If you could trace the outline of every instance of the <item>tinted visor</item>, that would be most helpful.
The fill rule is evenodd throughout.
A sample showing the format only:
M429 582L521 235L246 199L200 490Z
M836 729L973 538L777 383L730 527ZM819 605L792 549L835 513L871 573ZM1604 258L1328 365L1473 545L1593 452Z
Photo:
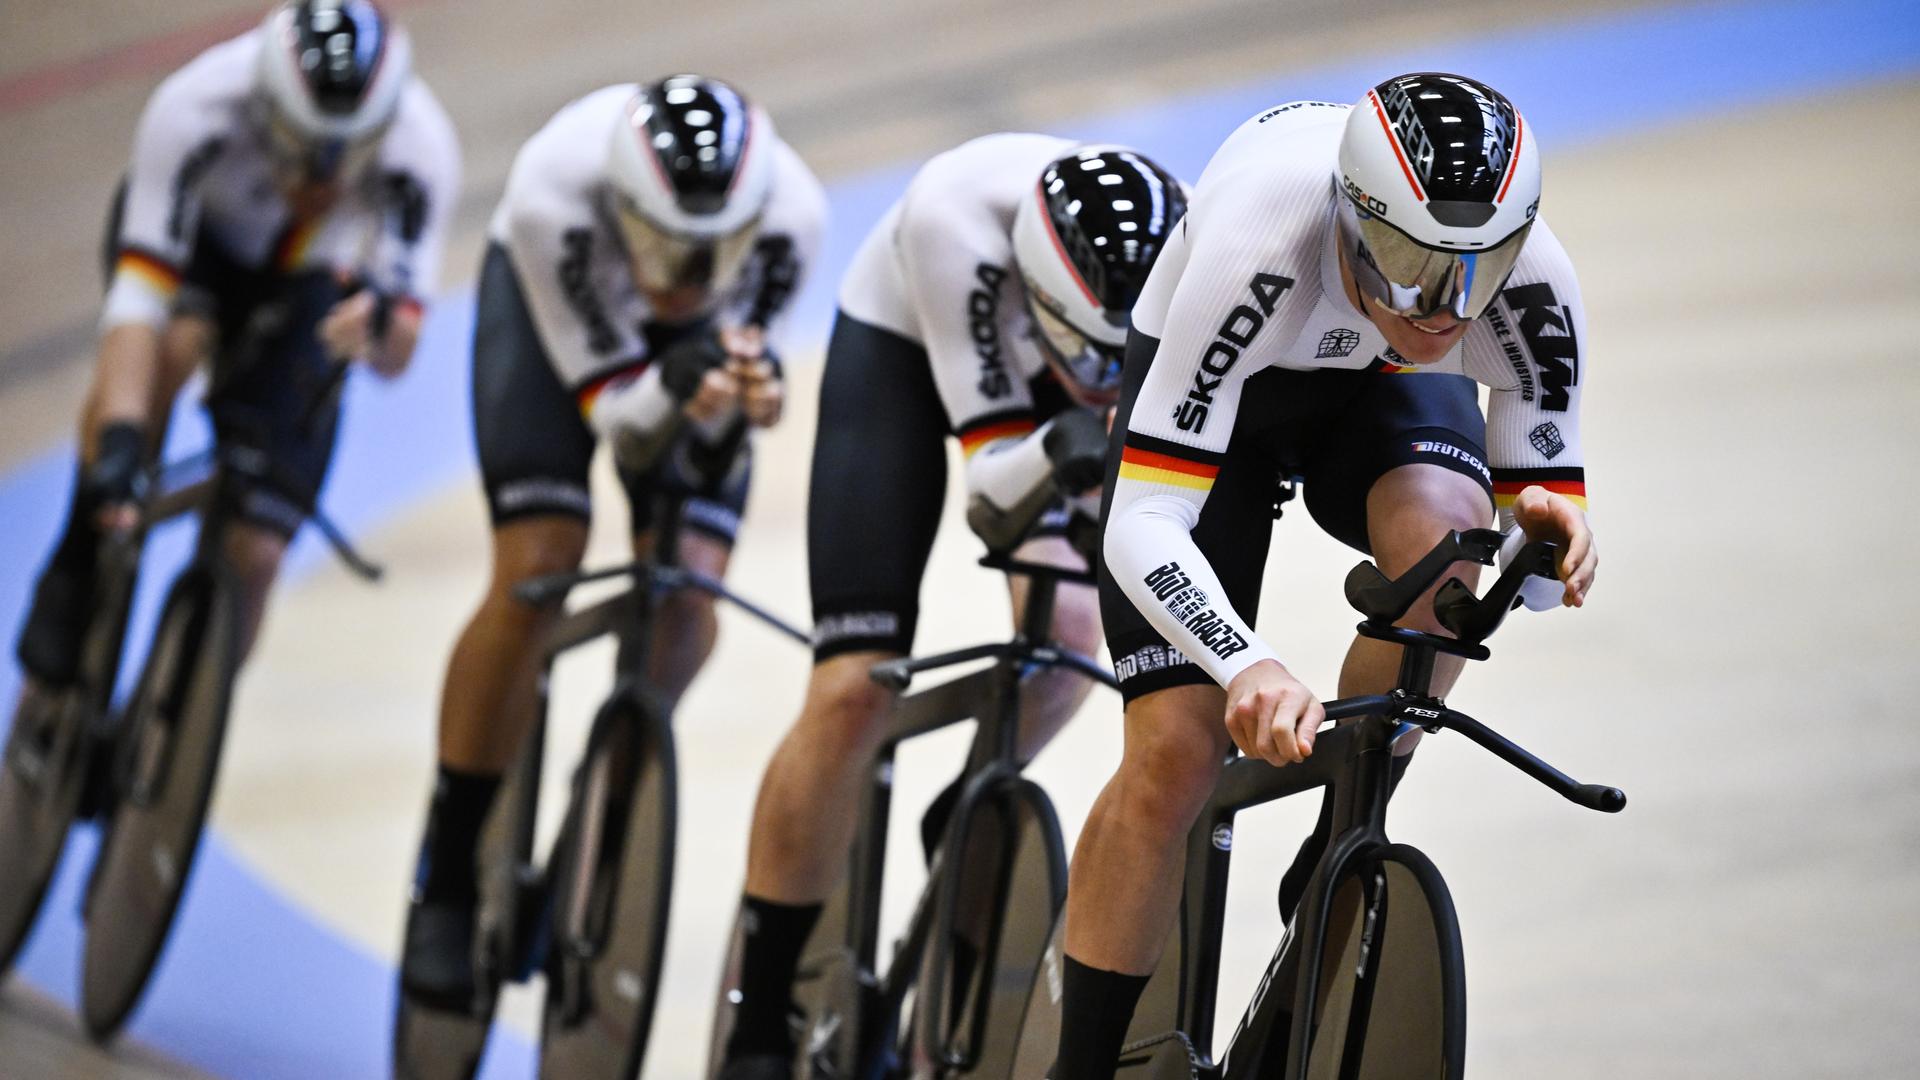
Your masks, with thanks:
M1491 248L1475 252L1439 250L1421 245L1381 219L1343 201L1339 217L1352 252L1359 257L1349 260L1359 288L1385 310L1417 321L1446 311L1465 322L1482 314L1511 274L1532 225L1531 221Z
M331 183L349 180L362 174L375 160L388 127L384 124L355 139L315 139L303 133L270 102L263 102L259 112L267 149L275 176L286 182Z
M732 232L718 237L693 237L667 231L621 204L614 214L639 286L644 292L664 292L690 287L718 291L729 287L739 274L754 245L761 220L757 215Z
M1094 341L1036 300L1029 305L1043 345L1053 360L1078 388L1092 395L1103 396L1116 392L1120 385L1124 349Z

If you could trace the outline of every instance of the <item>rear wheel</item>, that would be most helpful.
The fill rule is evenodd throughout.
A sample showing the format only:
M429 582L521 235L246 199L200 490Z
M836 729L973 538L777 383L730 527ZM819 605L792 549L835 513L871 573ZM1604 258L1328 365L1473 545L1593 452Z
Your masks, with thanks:
M1437 869L1419 850L1403 845L1389 845L1377 855L1344 873L1332 896L1311 1022L1305 1076L1311 1080L1450 1080L1462 1076L1465 1038L1465 988L1461 941L1451 897Z
M827 902L798 962L792 994L791 1028L799 1059L808 1058L817 1034L824 1031L829 1048L843 1034L851 1034L859 1025L826 1018L854 1015L857 964L846 944L848 891L843 884ZM707 1080L716 1080L723 1066L740 998L741 953L744 947L744 929L737 915L723 968L710 1036ZM850 1061L855 1040L846 1038L846 1058Z
M88 773L88 711L82 693L72 690L53 692L34 690L22 694L0 761L0 878L0 976L7 972L29 934L60 860L70 827L82 798Z
M81 1004L82 1021L92 1038L104 1041L116 1032L139 999L165 943L196 854L217 769L237 662L238 596L229 578L222 571L199 569L184 573L167 598L149 656L121 727L115 751L116 802L88 890Z
M546 966L548 977L542 1039L541 1074L548 1077L629 1078L639 1075L653 1018L664 949L673 873L676 793L672 739L665 707L641 696L618 693L603 710L574 784L573 799L552 870L551 936Z

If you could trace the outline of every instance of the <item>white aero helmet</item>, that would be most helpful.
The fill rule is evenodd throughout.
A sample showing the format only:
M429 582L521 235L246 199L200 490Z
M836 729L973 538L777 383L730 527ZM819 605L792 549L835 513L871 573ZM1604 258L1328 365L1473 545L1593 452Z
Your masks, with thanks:
M750 252L771 193L773 132L769 118L725 82L695 75L675 75L640 88L621 114L610 137L607 175L613 210L641 288L659 292L688 286L724 290L736 277Z
M1390 78L1373 89L1350 111L1340 144L1336 182L1341 192L1338 216L1352 271L1363 293L1394 314L1419 320L1445 311L1464 321L1480 316L1510 275L1538 210L1542 177L1537 142L1518 110L1504 96L1478 81L1451 74L1417 73Z
M325 181L355 174L371 160L394 118L410 75L411 45L405 31L392 24L374 0L291 0L272 9L264 23L255 83L255 101L268 146L280 168L302 179Z
M1014 260L1024 282L1041 343L1071 388L1096 398L1117 391L1131 310L1169 234L1186 212L1186 192L1181 182L1145 156L1124 146L1084 146L1048 164L1017 207L1013 230Z

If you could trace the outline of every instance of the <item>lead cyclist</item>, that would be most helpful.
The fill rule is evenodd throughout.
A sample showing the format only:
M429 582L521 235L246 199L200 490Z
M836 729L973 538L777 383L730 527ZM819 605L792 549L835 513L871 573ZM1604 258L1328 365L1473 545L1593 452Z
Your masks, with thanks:
M1324 713L1319 700L1253 631L1279 480L1303 477L1306 507L1321 527L1397 576L1449 530L1484 527L1490 518L1564 545L1558 582L1530 591L1529 606L1583 605L1598 561L1587 519L1579 423L1584 317L1570 260L1539 215L1539 143L1513 103L1483 83L1455 75L1417 72L1380 82L1356 106L1294 101L1246 120L1218 150L1199 181L1185 222L1170 241L1137 303L1108 465L1101 614L1126 703L1124 760L1095 803L1075 850L1067 906L1061 1036L1053 1080L1110 1078L1138 997L1156 964L1178 906L1185 836L1213 787L1230 746L1278 765L1308 758ZM1401 647L1356 637L1339 677L1340 696L1381 692L1393 684ZM1331 808L1323 804L1319 823L1281 884L1288 918L1327 839ZM1432 686L1445 695L1462 668L1459 659L1440 657ZM1400 624L1442 634L1424 600ZM1492 391L1484 418L1477 404L1476 381ZM1472 585L1478 566L1460 563L1452 573Z

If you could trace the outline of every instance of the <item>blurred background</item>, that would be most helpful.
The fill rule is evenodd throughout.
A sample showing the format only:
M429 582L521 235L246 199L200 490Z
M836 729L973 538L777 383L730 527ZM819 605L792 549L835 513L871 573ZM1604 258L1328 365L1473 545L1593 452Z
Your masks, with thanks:
M69 1011L79 965L74 895L90 838L80 836L28 951L0 991L0 1077L342 1078L384 1076L403 904L431 776L434 717L445 655L484 583L488 540L468 431L467 352L482 230L518 145L562 104L596 86L694 69L744 87L828 184L834 220L788 347L794 408L764 441L731 581L778 612L806 615L804 509L820 352L840 268L922 159L978 133L1027 129L1136 145L1190 179L1237 123L1268 105L1304 97L1348 102L1388 74L1436 67L1482 77L1519 103L1544 148L1546 215L1578 266L1590 325L1585 424L1602 574L1587 609L1514 619L1451 700L1581 778L1624 787L1632 804L1617 818L1574 809L1452 736L1429 739L1395 806L1394 834L1435 857L1461 910L1470 994L1469 1067L1490 1077L1904 1077L1920 1063L1920 773L1911 490L1899 476L1919 409L1920 11L1908 0L1468 0L987 0L654 4L577 0L385 0L414 34L416 63L459 127L466 165L457 232L419 359L394 386L355 377L326 503L390 575L365 587L303 542L288 567L236 703L210 831L168 952L129 1033L112 1052L89 1047ZM102 219L145 97L171 69L262 16L260 0L0 0L0 629L0 698L18 686L10 640L65 503L75 422L91 364ZM646 1077L698 1076L759 771L799 704L805 652L729 614L718 651L680 710L681 852L663 995ZM1338 585L1353 556L1292 513L1277 532L1260 625L1295 670L1328 695L1353 622ZM1229 1030L1279 931L1272 891L1314 808L1280 805L1241 817L1220 1021ZM956 512L941 535L923 601L923 650L1003 636L1005 604ZM1069 840L1119 754L1118 698L1101 690L1033 770L1057 801ZM964 754L965 734L950 732L902 754L896 822L912 822ZM600 652L563 667L555 701L558 746L576 747L612 657ZM485 1075L529 1077L535 998L509 1000ZM890 926L900 925L917 884L916 833L899 832ZM620 559L624 513L602 513L589 563ZM176 448L203 443L204 427L181 423Z

